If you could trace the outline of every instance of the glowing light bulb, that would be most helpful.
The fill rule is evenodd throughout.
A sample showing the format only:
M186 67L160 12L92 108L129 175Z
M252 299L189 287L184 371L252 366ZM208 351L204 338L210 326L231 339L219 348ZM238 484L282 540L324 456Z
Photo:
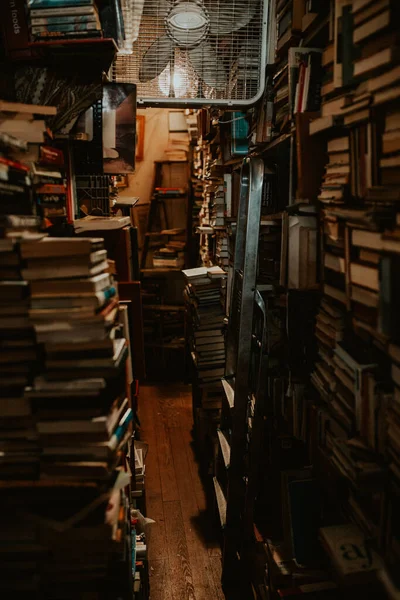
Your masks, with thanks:
M174 68L173 83L175 94L177 98L186 96L187 91L187 82L185 78L184 73L178 68ZM158 82L160 91L163 95L168 96L170 91L170 80L171 82L170 66L168 65L164 71L160 74Z

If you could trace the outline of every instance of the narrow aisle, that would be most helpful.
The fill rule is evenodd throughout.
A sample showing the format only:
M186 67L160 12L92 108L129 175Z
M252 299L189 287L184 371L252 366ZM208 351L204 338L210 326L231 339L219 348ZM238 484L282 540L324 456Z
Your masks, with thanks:
M147 516L157 521L152 529L149 549L151 600L225 600L220 584L221 568L221 553L211 516L206 513L206 495L199 475L192 445L192 411L190 386L174 384L144 386L141 389L139 409L143 441L149 442L149 450L146 461L146 494Z

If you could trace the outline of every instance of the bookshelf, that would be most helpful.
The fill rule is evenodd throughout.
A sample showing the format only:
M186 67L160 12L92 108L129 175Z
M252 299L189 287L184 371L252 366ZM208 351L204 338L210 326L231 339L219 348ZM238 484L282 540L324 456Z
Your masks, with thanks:
M150 595L146 540L138 510L146 514L145 477L146 445L140 442L137 425L138 377L144 378L140 288L130 289L132 269L130 232L123 228L123 245L111 261L103 240L95 237L93 229L82 237L76 236L71 224L78 212L74 174L80 156L76 139L61 130L101 99L103 72L109 69L118 47L111 37L94 39L52 39L10 48L6 34L7 70L14 73L8 80L10 102L1 101L0 158L2 165L2 200L0 210L1 297L0 442L1 447L0 484L1 526L8 539L3 546L3 569L0 586L1 594L47 598L146 598ZM109 216L115 195L101 165L96 182L86 181L85 194L98 205L100 178L104 213ZM25 2L15 2L17 13L25 19ZM9 26L7 7L2 5L2 27ZM121 303L116 278L130 282L121 284ZM120 232L107 232L109 238Z
M397 214L398 184L399 78L396 29L397 7L392 3L368 1L273 2L278 27L275 60L267 67L267 84L262 102L246 111L249 124L249 160L260 159L271 174L271 183L263 182L260 237L257 241L257 281L253 287L254 319L246 328L251 364L242 406L236 393L237 380L222 379L223 395L219 414L214 417L207 438L213 460L216 520L221 526L224 568L223 577L227 597L270 599L300 594L299 581L306 581L320 599L352 596L395 598L398 594L398 527L393 510L399 496L398 426L399 362L395 309L399 220ZM194 153L194 186L199 212L200 255L203 264L215 264L218 229L210 224L211 201L206 188L228 173L232 176L232 195L224 206L230 257L227 263L227 356L236 352L228 331L243 326L245 316L235 309L231 287L235 241L240 247L239 224L240 165L244 160L224 154L225 134L223 123L233 115L200 110L199 135ZM354 577L340 560L333 541L340 536L361 548L371 548L371 570ZM237 476L242 488L229 491L235 468L235 452L242 458L242 469ZM194 390L194 406L199 407L198 394Z

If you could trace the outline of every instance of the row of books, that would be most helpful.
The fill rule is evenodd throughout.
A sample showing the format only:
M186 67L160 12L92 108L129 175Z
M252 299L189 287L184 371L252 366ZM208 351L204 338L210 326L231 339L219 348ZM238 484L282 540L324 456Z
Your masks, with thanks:
M126 38L121 0L103 0L97 4L94 0L27 0L14 0L13 4L3 3L0 8L2 18L1 23L3 34L3 44L8 56L15 58L31 56L34 50L31 44L37 42L44 42L54 40L75 41L93 38L112 38L122 48Z
M102 28L99 16L98 8L94 2L67 0L56 2L46 2L34 0L30 0L28 4L29 8L29 24L31 36L34 41L39 41L44 39L59 38L69 39L93 37L102 37Z
M323 59L331 73L330 87L323 96L321 116L310 123L310 135L320 135L325 130L329 136L326 145L328 156L320 192L323 250L321 259L323 266L324 294L316 321L318 357L311 379L322 405L319 409L322 417L321 448L339 480L345 481L349 495L344 510L345 516L358 527L363 537L372 540L371 546L377 553L376 562L383 573L399 562L398 543L399 531L393 516L393 506L398 500L400 474L396 438L398 431L398 331L395 306L399 243L397 208L396 202L399 194L397 133L399 120L396 50L396 8L389 2L361 1L353 4L351 13L336 5L335 20L342 19L342 42L347 48L340 63L329 45L323 52Z

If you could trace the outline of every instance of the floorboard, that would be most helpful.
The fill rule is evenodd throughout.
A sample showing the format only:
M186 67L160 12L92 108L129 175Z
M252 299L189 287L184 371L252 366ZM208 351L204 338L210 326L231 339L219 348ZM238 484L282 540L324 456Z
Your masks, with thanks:
M139 408L142 427L141 438L150 444L146 462L146 482L147 516L157 521L152 529L149 547L151 600L225 600L220 583L221 565L218 532L214 531L212 518L207 512L207 496L200 477L192 440L192 415L190 386L167 384L158 386L142 386Z

